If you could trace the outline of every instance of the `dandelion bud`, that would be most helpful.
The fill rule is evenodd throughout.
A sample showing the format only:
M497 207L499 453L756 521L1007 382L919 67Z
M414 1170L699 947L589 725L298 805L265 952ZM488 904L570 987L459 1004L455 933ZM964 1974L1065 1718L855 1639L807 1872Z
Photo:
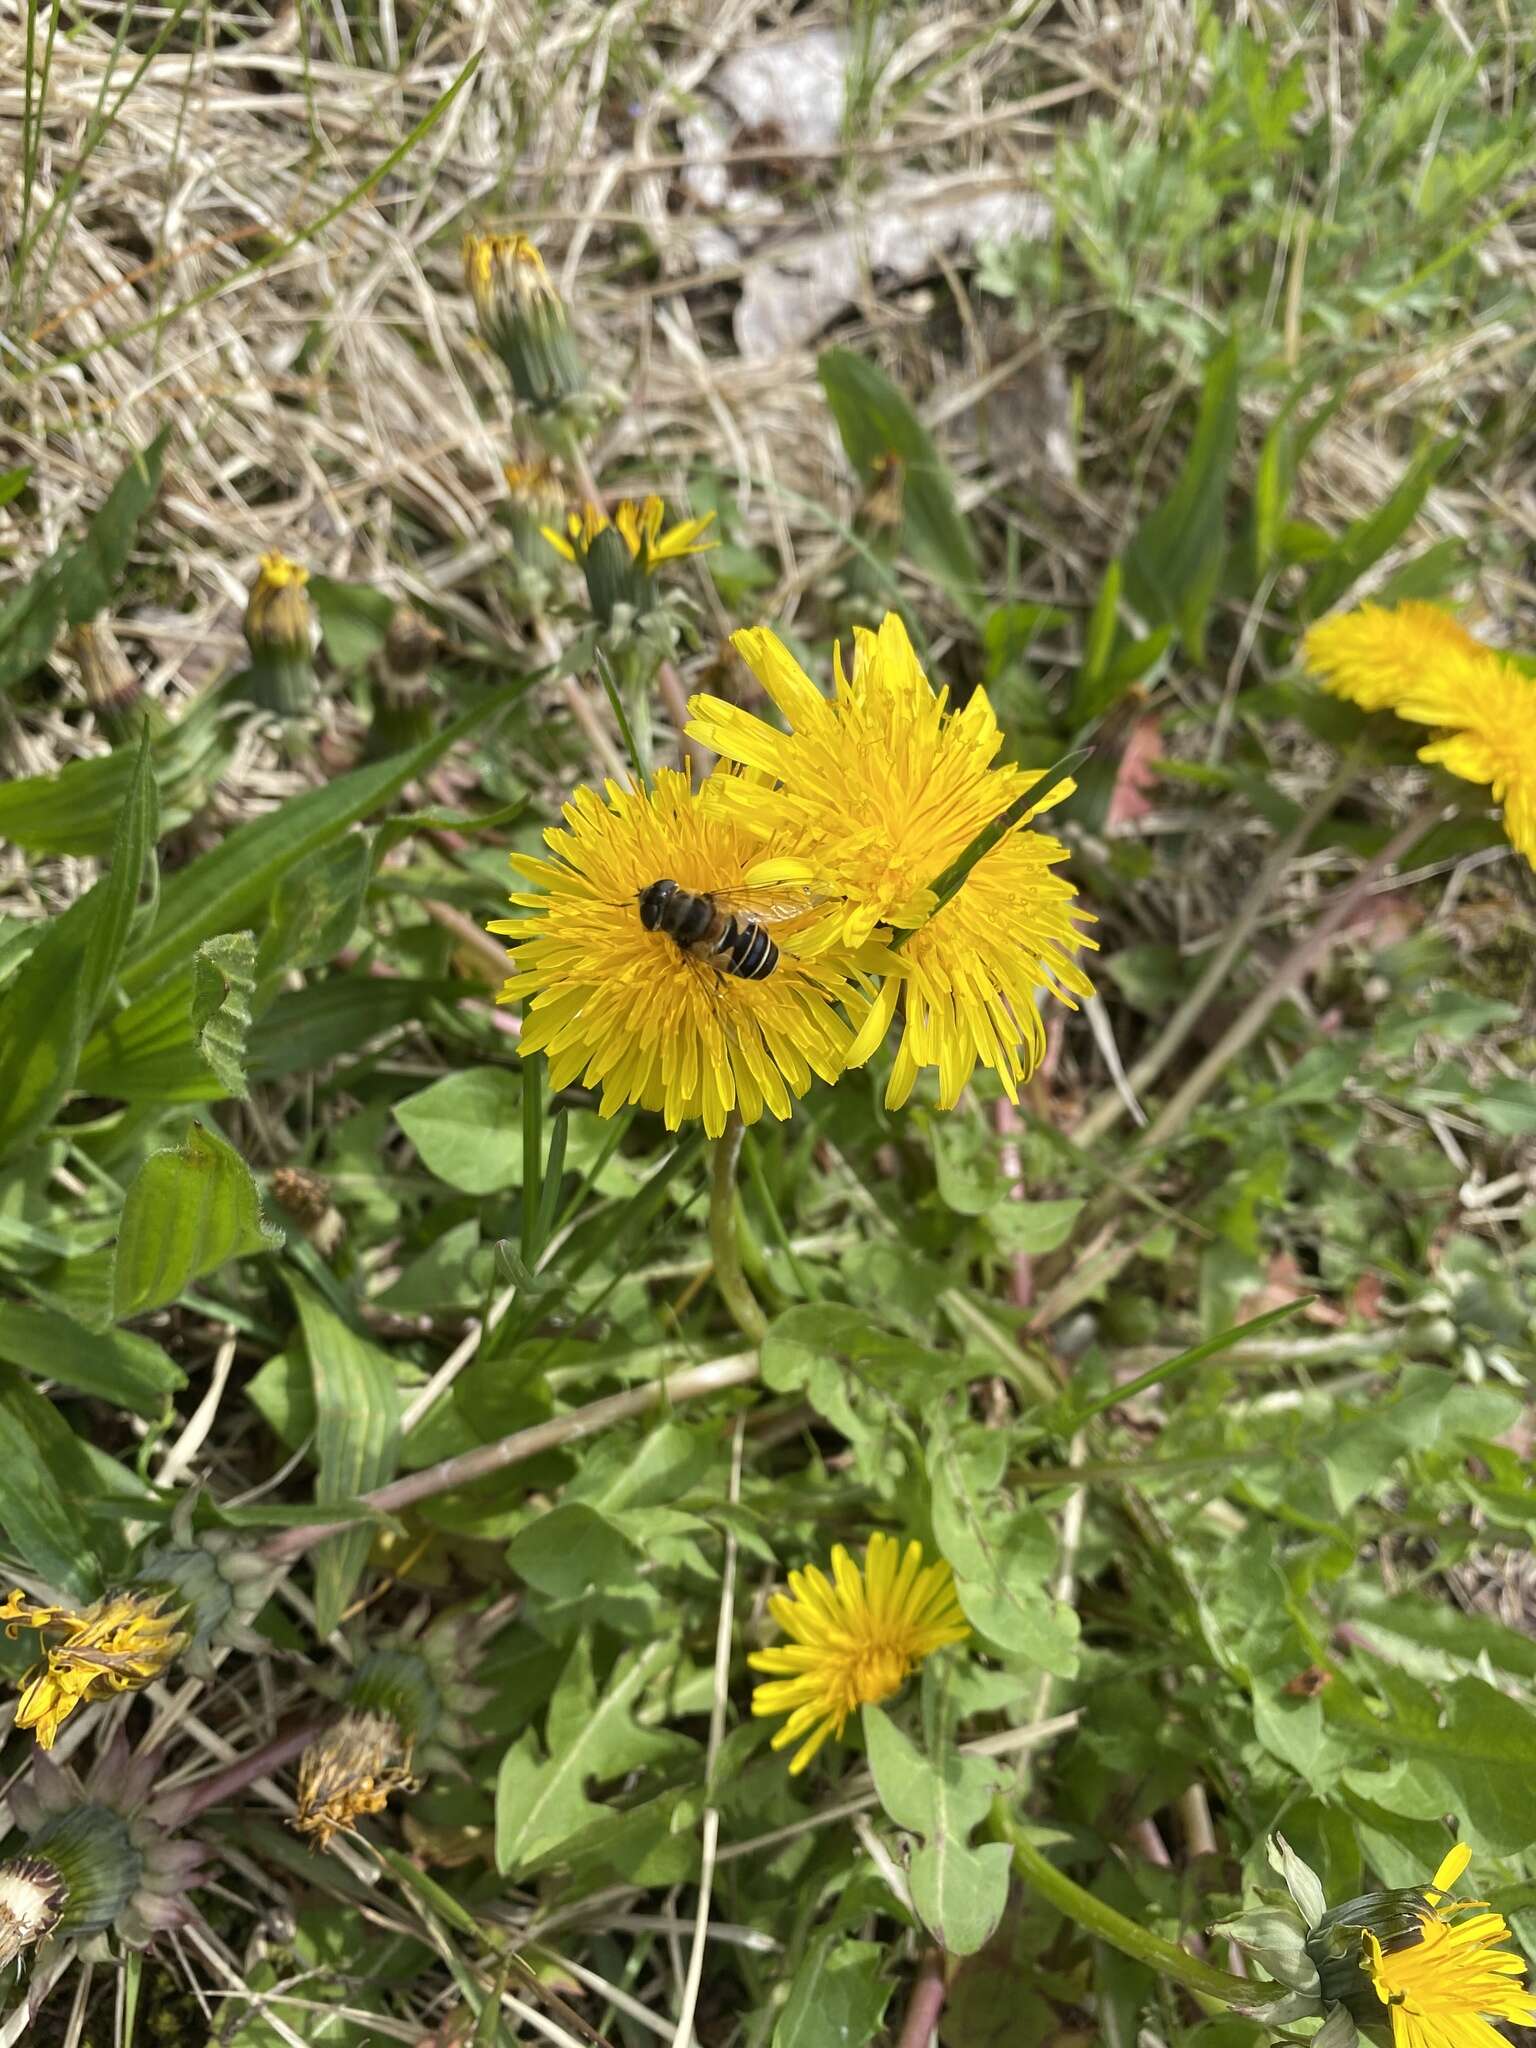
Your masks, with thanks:
M470 234L464 242L465 276L484 341L505 365L516 397L535 414L552 411L584 391L584 374L565 308L534 244L524 235Z
M130 733L142 694L142 684L123 651L110 624L105 618L78 626L66 637L65 646L76 666L83 693L108 737L118 741Z
M67 1888L57 1868L42 1857L30 1855L10 1858L0 1863L0 1970L9 1965L22 1951L46 1938L58 1923Z
M393 608L387 628L379 669L380 677L394 687L420 682L429 670L442 636L435 627L409 605L401 604Z
M275 551L262 556L257 580L250 593L243 623L251 658L250 680L253 699L265 707L288 717L307 711L314 699L313 645L314 621L306 589L309 571Z
M611 626L621 605L637 618L651 612L656 604L655 572L663 563L705 551L716 544L700 538L714 516L684 520L663 533L664 505L659 497L649 496L642 502L622 501L611 520L604 510L591 502L568 517L564 535L548 525L542 529L545 539L566 559L582 566L593 615L604 627Z

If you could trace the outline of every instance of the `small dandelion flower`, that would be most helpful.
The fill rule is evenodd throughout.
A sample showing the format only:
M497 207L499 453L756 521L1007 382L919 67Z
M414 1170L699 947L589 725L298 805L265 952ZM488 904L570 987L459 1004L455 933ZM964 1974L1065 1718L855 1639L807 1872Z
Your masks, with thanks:
M0 1617L11 1640L25 1627L41 1631L63 1630L63 1640L46 1646L41 1662L24 1677L14 1723L18 1728L34 1728L40 1748L51 1749L60 1726L81 1705L117 1693L139 1689L156 1679L187 1644L188 1636L177 1627L182 1611L165 1612L169 1595L116 1591L77 1613L64 1608L34 1605L16 1590L0 1606Z
M788 926L774 932L781 953L776 968L759 980L727 975L691 956L663 931L648 929L639 919L639 892L665 878L692 892L749 891L784 882L797 867L793 845L765 843L720 805L710 784L695 792L677 771L662 770L652 792L606 783L604 795L583 786L564 808L565 824L544 834L553 859L513 857L514 868L538 890L511 898L527 915L489 926L514 941L512 971L499 1000L524 1003L521 1053L546 1052L554 1090L580 1081L601 1092L600 1113L610 1116L630 1102L661 1112L669 1128L699 1117L710 1136L720 1135L733 1108L750 1124L766 1113L784 1120L815 1077L835 1081L868 1003L850 955L829 951L803 960Z
M535 413L551 411L583 391L584 373L563 300L548 274L538 250L526 235L467 235L463 247L465 281L473 300L482 337L506 367L515 396Z
M1524 1986L1525 1960L1506 1944L1512 1939L1505 1919L1480 1901L1452 1901L1445 1895L1467 1868L1471 1850L1459 1843L1443 1860L1425 1891L1416 1932L1384 1941L1368 1928L1363 1930L1364 1969L1390 2019L1395 2048L1502 2048L1503 2037L1489 2021L1503 2019L1525 2027L1536 2023L1536 1997Z
M611 520L604 510L589 501L580 511L569 514L563 534L552 526L543 527L544 538L567 560L582 566L595 616L606 625L620 603L642 614L655 604L655 571L665 563L709 550L717 543L702 537L715 515L683 520L663 531L664 502L653 494L641 502L621 501Z
M299 1760L296 1831L314 1836L314 1846L324 1850L337 1832L351 1830L359 1818L382 1812L391 1794L412 1789L410 1745L393 1716L372 1712L348 1712L307 1747Z
M1303 639L1304 664L1333 693L1370 712L1396 708L1450 655L1486 655L1488 651L1448 611L1428 602L1410 601L1391 609L1371 604L1326 619L1311 627Z
M849 1715L860 1705L878 1703L894 1695L928 1655L971 1634L955 1594L950 1566L944 1560L922 1568L922 1546L914 1540L904 1548L888 1533L875 1533L869 1542L862 1573L841 1544L832 1548L832 1581L814 1566L789 1575L790 1595L776 1595L769 1603L771 1615L792 1642L787 1646L752 1653L747 1660L752 1669L774 1675L754 1690L751 1709L755 1717L789 1715L772 1739L773 1750L800 1743L788 1768L798 1775L828 1738L840 1738Z

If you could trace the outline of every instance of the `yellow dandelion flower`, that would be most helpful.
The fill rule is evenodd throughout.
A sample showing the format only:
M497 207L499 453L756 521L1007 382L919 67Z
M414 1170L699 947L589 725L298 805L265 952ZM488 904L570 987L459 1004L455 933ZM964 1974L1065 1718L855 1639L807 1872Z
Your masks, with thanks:
M1402 718L1452 729L1420 749L1419 760L1442 767L1460 779L1488 786L1494 801L1502 806L1505 832L1514 848L1536 867L1536 680L1506 661L1487 655L1447 661L1396 708Z
M184 1610L165 1611L168 1594L146 1596L126 1591L112 1593L81 1611L31 1604L22 1592L14 1591L0 1606L7 1636L14 1640L22 1628L64 1631L63 1640L45 1646L42 1661L25 1676L15 1718L17 1728L34 1728L40 1748L51 1749L60 1726L80 1705L120 1692L137 1690L155 1680L187 1645L189 1636L175 1627Z
M948 710L947 691L930 688L900 617L891 612L876 633L856 628L853 673L845 676L839 650L834 649L835 691L829 702L773 633L761 627L735 633L733 643L791 728L787 733L714 696L695 696L687 731L723 756L778 782L781 807L842 904L841 916L822 926L827 939L858 945L880 924L911 928L923 923L935 906L934 882L1039 777L1009 765L993 766L1004 739L985 693L979 689L959 713ZM764 810L743 792L739 806L749 821Z
M1411 600L1391 609L1371 604L1326 619L1311 627L1302 640L1305 665L1331 692L1370 712L1396 708L1450 655L1487 655L1487 650L1450 613L1431 603Z
M309 579L309 570L275 551L260 556L258 577L249 594L244 620L245 635L253 656L309 654L312 637L312 614L305 588Z
M792 728L787 734L716 698L694 698L688 732L755 774L778 782L776 795L837 903L806 936L807 953L819 943L859 946L881 924L911 931L910 942L878 963L887 979L848 1060L858 1066L874 1055L904 994L906 1023L886 1099L893 1108L908 1099L920 1068L937 1067L942 1104L951 1108L979 1062L994 1069L1012 1099L1037 1064L1046 1045L1038 994L1047 991L1068 1004L1093 988L1071 956L1086 940L1070 882L1051 871L1066 855L1059 842L1029 829L1028 815L974 867L955 896L938 910L938 880L981 834L1043 778L1039 772L994 764L1003 736L983 691L956 714L928 684L900 618L888 613L878 633L857 632L852 677L835 661L835 697L827 701L770 631L738 633L734 642ZM745 819L768 814L758 789L739 781L724 791ZM1068 796L1074 786L1069 779L1049 790L1041 810Z
M652 792L607 782L603 795L583 786L564 809L565 824L544 834L554 859L513 857L513 865L539 892L511 897L527 915L489 927L515 941L511 974L499 999L525 1003L520 1050L548 1054L551 1084L558 1090L578 1080L601 1091L601 1112L610 1116L630 1102L661 1111L669 1128L699 1117L711 1136L720 1134L733 1107L749 1124L767 1112L783 1120L814 1078L835 1081L868 1004L851 958L831 953L804 960L789 926L775 927L778 964L759 980L727 975L689 955L670 936L641 923L637 898L651 883L668 878L691 892L763 890L812 873L787 842L770 849L717 801L710 785L694 792L683 774L663 769Z
M611 519L603 509L588 500L580 512L569 513L565 534L549 526L544 529L545 538L568 562L584 562L599 534L612 528L623 538L630 557L647 575L663 562L704 552L718 544L712 539L700 539L715 517L713 511L700 518L683 520L663 532L665 510L662 498L652 495L639 502L622 500Z
M880 1531L870 1538L862 1573L841 1544L831 1552L832 1581L814 1566L789 1574L790 1593L770 1599L770 1613L791 1642L787 1646L751 1653L748 1666L774 1676L753 1690L753 1716L789 1715L771 1740L774 1751L801 1742L789 1766L792 1775L802 1771L828 1737L840 1738L849 1715L860 1705L878 1703L894 1695L925 1658L941 1647L966 1639L971 1632L957 1601L950 1565L942 1560L923 1568L921 1543L910 1541L903 1552L896 1538Z
M1504 2019L1525 2027L1536 2023L1536 1998L1524 1987L1524 1959L1507 1946L1511 1933L1502 1915L1487 1909L1483 1901L1449 1901L1445 1895L1467 1868L1471 1850L1459 1843L1444 1859L1424 1893L1428 1909L1420 1912L1418 1933L1386 1946L1367 1928L1363 1934L1365 1971L1390 2017L1394 2048L1503 2048L1503 2038L1490 2021Z
M299 1761L295 1830L313 1836L313 1846L324 1850L336 1832L351 1830L359 1818L383 1811L391 1794L416 1789L410 1769L410 1745L391 1716L370 1712L348 1712L305 1749Z
M882 1042L901 995L904 1026L885 1096L887 1108L899 1108L907 1101L922 1068L937 1069L940 1107L953 1109L978 1063L995 1071L1011 1102L1044 1056L1047 1035L1038 1000L1042 989L1074 1009L1073 996L1091 996L1094 987L1072 956L1074 950L1095 945L1077 926L1091 915L1078 908L1070 882L1052 870L1067 853L1056 839L1020 826L978 861L957 893L895 953L880 962L886 979L873 1010L849 1055L850 1068L864 1064Z

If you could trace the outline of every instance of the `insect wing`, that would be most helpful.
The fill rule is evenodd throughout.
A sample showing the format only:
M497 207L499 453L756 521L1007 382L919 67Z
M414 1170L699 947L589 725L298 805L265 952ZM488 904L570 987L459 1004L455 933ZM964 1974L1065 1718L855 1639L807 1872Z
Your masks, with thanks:
M719 889L710 892L717 905L741 918L747 919L765 927L785 925L811 913L826 899L809 888L790 884Z

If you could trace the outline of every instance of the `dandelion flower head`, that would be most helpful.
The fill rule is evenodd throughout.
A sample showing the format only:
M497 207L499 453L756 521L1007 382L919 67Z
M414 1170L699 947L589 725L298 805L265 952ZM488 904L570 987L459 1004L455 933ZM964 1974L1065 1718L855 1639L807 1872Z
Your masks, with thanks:
M896 1538L881 1531L870 1538L862 1572L840 1544L831 1553L832 1580L814 1566L789 1574L789 1595L774 1595L768 1607L790 1643L750 1654L749 1666L772 1676L753 1691L753 1716L788 1716L771 1740L774 1751L798 1742L790 1773L801 1773L828 1737L840 1737L850 1714L860 1705L878 1703L894 1695L927 1656L971 1634L957 1600L950 1566L942 1560L923 1568L921 1544L913 1540L903 1550Z
M1511 1934L1504 1917L1478 1901L1454 1901L1445 1895L1467 1867L1471 1850L1459 1843L1443 1860L1426 1892L1417 1936L1387 1947L1367 1928L1363 1934L1365 1972L1390 2017L1394 2048L1503 2048L1504 2038L1490 2022L1499 2019L1527 2027L1536 2022L1536 2000L1524 1984L1524 1959L1507 1945Z
M1410 601L1391 609L1371 604L1323 620L1309 629L1302 644L1305 664L1331 693L1350 701L1367 711L1396 710L1449 655L1487 655L1487 650L1448 611L1428 602Z
M1004 738L986 695L979 689L960 712L949 710L947 692L930 687L900 617L891 612L876 633L856 628L852 675L844 674L840 651L834 651L835 693L828 701L771 630L755 628L733 634L733 643L791 729L787 732L714 696L694 697L687 732L728 759L778 782L783 807L844 909L820 928L827 941L859 945L880 923L912 929L927 918L937 901L933 885L950 865L1040 777L1011 765L993 766Z
M1513 847L1536 867L1536 680L1506 661L1485 657L1448 663L1398 707L1400 717L1451 729L1419 750L1419 760L1442 767L1460 779L1487 786L1494 801L1502 806L1504 829Z
M751 889L811 875L791 844L767 845L717 799L718 776L696 792L677 771L662 770L653 792L608 782L602 794L583 786L564 808L564 824L544 834L552 859L514 857L513 866L536 889L511 897L525 915L489 927L513 940L512 970L500 1000L523 1002L522 1053L546 1052L555 1090L580 1080L599 1091L604 1116L632 1103L662 1112L669 1129L699 1117L711 1137L720 1134L733 1108L750 1124L766 1112L783 1120L814 1078L835 1081L868 1003L851 956L828 952L804 960L789 926L774 932L781 959L761 981L721 975L640 922L637 896L654 881L666 878L695 893Z
M662 498L652 495L639 502L628 500L620 502L611 520L605 510L590 501L579 512L569 513L564 534L549 526L542 529L545 538L567 560L574 563L584 561L598 535L612 526L623 539L630 557L646 575L663 562L705 552L717 543L701 538L714 518L713 511L700 518L681 520L663 532L665 510Z
M313 1846L324 1850L337 1832L351 1831L360 1817L381 1813L393 1793L415 1789L410 1769L410 1747L392 1716L370 1712L348 1712L307 1747L299 1761L295 1830L313 1836Z
M182 1611L165 1612L169 1595L116 1591L80 1611L32 1604L17 1590L0 1604L0 1620L13 1640L23 1628L63 1632L62 1640L46 1645L41 1662L25 1676L15 1718L17 1728L34 1728L40 1748L50 1750L60 1727L79 1706L117 1693L140 1689L157 1678L188 1643L188 1635L176 1627Z

